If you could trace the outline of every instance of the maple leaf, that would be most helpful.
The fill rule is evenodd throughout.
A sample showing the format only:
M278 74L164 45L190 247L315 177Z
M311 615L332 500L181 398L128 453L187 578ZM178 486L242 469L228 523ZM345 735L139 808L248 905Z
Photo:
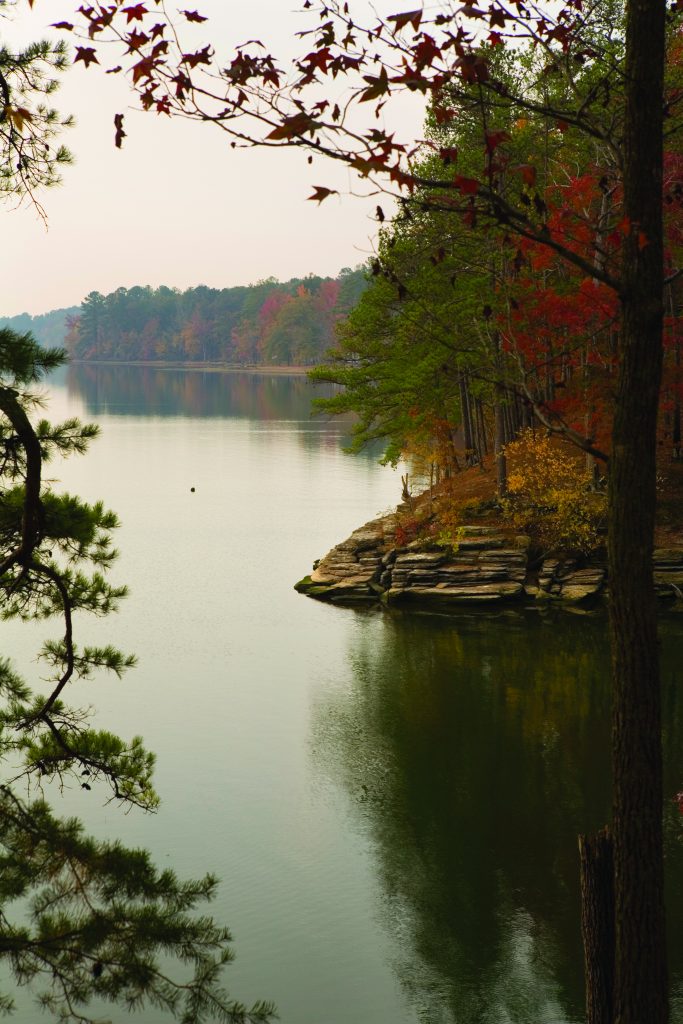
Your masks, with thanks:
M399 31L406 27L410 23L416 33L422 20L423 10L415 10L410 12L389 16L387 20L395 23L395 30Z
M20 134L23 130L24 122L32 122L32 115L27 109L20 107L14 108L7 104L3 109L5 116Z
M311 131L317 126L317 122L308 114L304 112L283 119L282 125L279 125L266 136L267 139L278 140L286 140L298 135L303 135L306 131Z
M485 137L485 143L486 149L489 153L493 153L502 143L509 141L511 137L507 131L496 131L494 132L486 132Z
M153 72L158 63L151 55L143 58L132 67L132 71L133 83L135 84L143 78L150 79L153 77Z
M116 148L121 148L123 138L126 137L126 133L123 128L123 123L124 115L119 113L114 116L115 136L115 144Z
M333 57L329 47L325 47L317 51L313 51L306 56L303 60L309 64L309 71L316 67L323 73L327 73L328 65Z
M455 176L454 183L455 187L461 192L466 195L473 195L477 193L479 188L479 183L476 179L460 176Z
M535 166L528 164L522 164L513 169L517 170L521 174L524 184L529 187L533 187L536 183L537 173Z
M79 61L81 61L85 64L86 68L92 63L99 63L95 49L91 47L76 47L76 55L73 62L74 64Z
M378 77L370 76L364 76L364 81L367 82L369 87L363 91L360 97L360 102L367 102L380 97L389 92L389 84L388 75L385 67L382 67Z
M201 64L210 65L212 53L211 47L208 45L200 50L190 53L183 53L182 58L192 69Z
M144 45L150 41L149 36L143 32L139 32L135 29L125 37L128 47L128 53L132 53L141 49Z
M418 45L414 48L414 54L416 65L423 67L431 65L436 58L441 55L441 49L430 35L423 33L422 39Z
M192 22L199 23L204 22L208 19L204 16L200 15L197 11L181 10L181 13L184 15L188 22Z
M180 70L171 80L175 84L176 88L175 93L177 98L182 100L192 87L192 82L190 78Z
M127 24L130 24L133 20L143 21L144 15L148 13L146 6L141 2L130 7L121 9L126 14Z
M308 201L317 201L320 205L330 194L339 194L337 190L328 188L321 186L314 186L314 191L312 195L308 197Z
M62 22L53 23L50 27L62 30L69 31L73 31L74 25L71 23L64 21L60 21Z

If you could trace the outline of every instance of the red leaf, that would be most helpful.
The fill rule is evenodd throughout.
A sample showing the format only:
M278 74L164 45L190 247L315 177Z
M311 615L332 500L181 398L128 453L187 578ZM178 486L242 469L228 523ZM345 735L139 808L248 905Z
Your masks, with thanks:
M464 194L469 195L473 195L477 193L479 188L479 182L475 179L460 176L456 176L454 180L455 187Z
M458 154L457 148L453 147L441 147L439 150L439 156L445 165L457 162Z
M158 63L151 55L143 58L132 67L132 71L133 83L135 84L142 79L151 79L153 76L153 72Z
M314 191L312 195L308 197L308 201L317 201L320 205L330 194L338 194L338 190L331 189L320 186L314 186Z
M497 131L495 132L486 132L485 139L486 148L489 153L493 153L503 142L509 141L511 137L507 131Z
M416 33L422 20L423 13L422 9L390 16L386 20L395 23L395 30L399 31L407 26L406 25L411 24Z
M193 53L183 53L182 58L191 68L195 68L196 66L201 64L210 65L213 52L208 44L206 47Z
M124 115L119 113L114 116L115 136L115 144L116 148L121 148L123 138L126 137L126 133L123 129L123 121Z
M367 102L380 97L389 92L389 84L388 75L385 67L382 67L378 77L370 76L364 76L364 81L368 83L369 87L363 91L360 97L360 102Z
M79 61L82 61L87 68L92 63L99 63L95 49L90 47L76 47L76 55L73 62L74 64Z
M61 21L63 22L53 23L50 27L67 31L72 31L75 25L65 21Z
M537 177L537 172L535 166L530 164L524 164L518 166L515 168L521 175L525 185L531 188L535 186Z
M209 19L201 15L196 11L182 10L181 13L184 14L188 22L192 22L199 23L204 22Z
M126 15L128 25L135 20L142 21L145 14L148 14L146 6L142 3L137 4L127 8L123 8L123 11Z
M135 28L131 33L126 36L126 41L128 45L128 53L132 53L139 50L150 41L149 36L142 32L138 32Z
M302 112L291 117L283 119L282 124L273 129L266 137L267 139L278 140L286 140L298 135L302 135L307 131L312 129L316 124L313 118L307 114Z

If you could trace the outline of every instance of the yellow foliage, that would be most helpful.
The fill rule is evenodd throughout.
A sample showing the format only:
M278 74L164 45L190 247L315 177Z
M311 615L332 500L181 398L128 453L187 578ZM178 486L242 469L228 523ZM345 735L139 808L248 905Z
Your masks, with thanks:
M606 513L606 495L591 490L591 476L586 470L581 457L572 450L554 443L549 437L527 430L515 441L506 446L505 454L510 466L508 474L508 495L503 504L504 510L518 528L526 530L544 549L587 553L599 546Z

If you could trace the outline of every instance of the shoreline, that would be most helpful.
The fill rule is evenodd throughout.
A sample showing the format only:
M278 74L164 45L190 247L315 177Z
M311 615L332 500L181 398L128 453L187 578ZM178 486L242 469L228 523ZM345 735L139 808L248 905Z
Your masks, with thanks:
M449 615L466 606L533 608L563 607L573 611L589 610L602 603L609 590L605 557L598 552L588 556L545 555L540 564L530 558L530 537L514 533L501 526L471 522L461 526L452 544L430 539L399 543L396 536L399 509L362 525L315 563L311 572L293 586L296 591L313 599L344 605L371 604L414 611L438 611ZM653 580L657 596L664 602L683 602L683 545L656 548L653 554Z
M92 366L121 366L166 369L175 369L187 371L217 373L246 373L260 375L295 376L304 376L314 367L300 366L290 366L278 364L269 365L263 364L237 364L207 363L188 361L156 360L117 360L69 359L69 365Z

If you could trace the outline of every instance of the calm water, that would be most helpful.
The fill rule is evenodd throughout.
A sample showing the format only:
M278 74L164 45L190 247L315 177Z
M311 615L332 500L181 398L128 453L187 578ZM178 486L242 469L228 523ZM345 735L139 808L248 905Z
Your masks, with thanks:
M312 386L302 379L128 368L74 368L52 388L51 415L77 414L101 423L103 434L88 456L56 469L67 488L89 498L102 497L120 513L118 580L129 582L132 594L117 617L80 627L82 639L106 638L139 655L140 666L121 683L93 682L78 698L97 707L100 723L127 735L140 732L159 758L157 780L164 804L155 817L103 808L97 793L65 793L63 810L83 816L93 832L144 845L184 875L216 871L224 880L213 913L233 929L237 958L226 976L232 993L244 1000L272 998L286 1024L573 1024L582 1018L582 998L575 835L602 825L609 815L607 652L604 621L583 615L412 617L326 607L295 594L291 587L334 542L399 500L401 479L369 458L349 458L341 453L342 427L308 417ZM683 787L683 715L680 696L683 620L672 616L663 624L668 798ZM674 992L679 992L683 951L683 825L670 798L666 806ZM4 624L1 643L32 680L41 672L32 660L35 641L45 630ZM22 998L15 1021L30 1024L37 1014Z

